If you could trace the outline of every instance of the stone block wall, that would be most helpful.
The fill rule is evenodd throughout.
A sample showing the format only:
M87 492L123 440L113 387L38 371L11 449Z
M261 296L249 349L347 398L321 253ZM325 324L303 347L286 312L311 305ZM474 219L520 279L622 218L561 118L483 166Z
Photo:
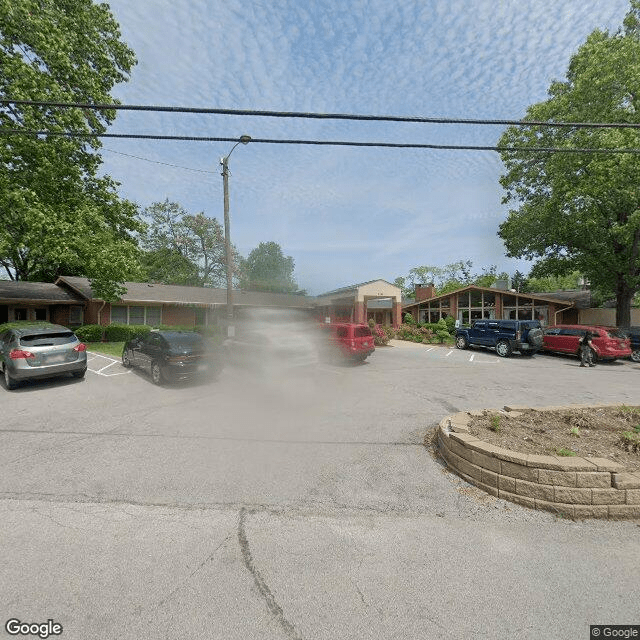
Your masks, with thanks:
M467 413L458 413L444 419L437 429L437 446L448 466L464 479L492 495L530 508L546 510L574 518L640 518L640 473L628 473L621 464L602 458L561 457L518 453L489 444L470 434L468 426L472 416Z

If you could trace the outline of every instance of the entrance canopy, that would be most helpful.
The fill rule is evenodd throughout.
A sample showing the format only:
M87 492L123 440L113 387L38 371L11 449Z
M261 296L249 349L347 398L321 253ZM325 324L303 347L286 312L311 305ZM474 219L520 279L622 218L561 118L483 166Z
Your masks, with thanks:
M397 326L401 323L402 293L400 288L384 280L379 279L345 287L324 293L316 297L316 307L319 317L326 321L345 321L361 323L366 323L368 314L367 306L369 301L388 301L385 305L376 304L377 319L381 319L380 324Z

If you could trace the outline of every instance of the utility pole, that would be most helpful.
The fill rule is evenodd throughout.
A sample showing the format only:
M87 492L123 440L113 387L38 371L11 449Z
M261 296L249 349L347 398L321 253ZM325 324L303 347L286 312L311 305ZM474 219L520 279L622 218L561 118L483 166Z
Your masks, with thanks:
M228 161L231 154L238 144L246 144L251 141L251 137L247 135L242 135L237 143L235 144L227 155L221 158L220 163L222 168L224 199L224 220L225 242L226 277L227 291L227 337L234 337L235 333L235 328L233 325L233 284L232 280L233 276L233 260L230 236L229 197L228 184L228 178L229 174Z

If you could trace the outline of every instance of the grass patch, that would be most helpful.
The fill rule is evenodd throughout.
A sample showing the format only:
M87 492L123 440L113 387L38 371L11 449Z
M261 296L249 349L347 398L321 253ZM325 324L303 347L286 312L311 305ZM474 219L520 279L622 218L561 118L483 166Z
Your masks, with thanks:
M124 340L119 342L89 342L85 343L88 351L107 355L118 358L121 357L124 345Z
M560 456L567 457L571 457L576 456L576 453L570 450L565 448L562 448L557 450L557 455Z
M500 420L499 416L495 415L492 415L490 421L490 426L489 428L496 433L500 433Z

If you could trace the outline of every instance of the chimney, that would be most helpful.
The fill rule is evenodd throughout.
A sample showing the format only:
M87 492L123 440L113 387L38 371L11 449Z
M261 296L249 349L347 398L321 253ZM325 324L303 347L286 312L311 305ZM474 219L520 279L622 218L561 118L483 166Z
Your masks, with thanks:
M430 283L426 284L415 284L415 298L416 302L418 302L429 299L435 297L435 288L434 283Z

